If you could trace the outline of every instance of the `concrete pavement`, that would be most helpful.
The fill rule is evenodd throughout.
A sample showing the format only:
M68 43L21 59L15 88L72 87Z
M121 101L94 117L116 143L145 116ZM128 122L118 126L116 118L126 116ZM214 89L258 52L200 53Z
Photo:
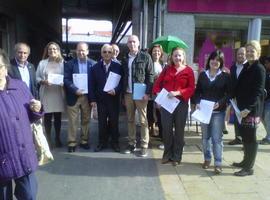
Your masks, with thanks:
M161 199L174 200L252 200L256 199L261 200L270 200L270 154L270 145L266 146L260 145L255 167L255 175L246 177L234 177L232 173L239 169L231 167L232 162L241 160L242 156L241 145L229 146L225 144L234 137L233 132L233 127L228 125L229 134L224 136L224 149L223 172L221 175L215 175L213 171L213 166L207 170L201 169L201 164L203 160L201 149L201 138L200 133L195 132L195 126L191 126L186 132L186 144L181 165L176 167L169 164L163 165L159 162L163 152L156 147L159 141L152 139L152 147L147 158L139 158L133 154L127 155L115 153L110 150L103 152L97 152L80 150L76 153L70 154L66 152L66 148L52 150L56 160L52 163L40 168L37 173L39 184L38 200L67 200L71 199L82 200L94 199L95 200L135 200L139 199L148 200L157 200ZM121 143L122 149L126 139L126 121L122 119L120 123ZM91 141L92 149L96 144L97 126L96 122L91 122ZM261 124L258 131L258 138L262 138L266 133Z

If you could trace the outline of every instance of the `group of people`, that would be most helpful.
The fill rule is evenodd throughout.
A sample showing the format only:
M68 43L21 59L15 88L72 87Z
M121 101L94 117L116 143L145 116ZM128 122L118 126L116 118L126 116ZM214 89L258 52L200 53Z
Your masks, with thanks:
M237 135L236 140L240 136L243 143L244 155L243 161L232 165L243 168L234 175L243 176L252 174L258 146L256 138L256 129L263 111L263 104L265 97L265 86L266 74L263 65L258 61L261 50L259 42L251 41L237 51L237 57L246 54L246 61L237 63L231 69L231 74L224 72L224 54L219 50L213 51L209 56L204 71L200 73L196 86L193 70L187 65L185 50L179 47L173 48L166 65L162 62L163 51L161 45L155 45L150 48L149 53L139 49L139 38L135 35L130 35L127 41L128 52L121 62L117 58L119 51L117 45L104 44L101 49L101 59L97 62L88 57L89 49L88 44L83 42L78 43L76 47L76 57L65 63L61 53L60 46L54 42L49 42L45 47L42 59L39 63L36 72L34 66L27 61L30 51L30 47L24 43L15 44L15 57L10 64L6 54L1 49L0 54L0 104L2 111L0 117L0 166L0 198L5 199L12 195L12 178L16 182L15 194L18 199L35 199L37 186L34 174L37 164L30 125L40 119L44 115L44 127L48 142L52 145L51 136L52 118L54 118L55 140L55 147L62 147L62 142L60 138L62 113L67 110L68 122L68 152L75 152L78 146L84 149L90 149L89 140L90 129L89 125L91 109L97 108L99 140L94 152L102 151L110 145L115 152L120 152L119 141L119 123L120 101L125 105L127 115L128 135L128 143L122 153L135 153L140 142L138 156L144 157L148 155L149 134L154 135L156 121L159 129L159 134L164 144L164 150L161 163L176 166L181 163L184 145L184 130L188 113L189 99L193 97L197 109L200 109L200 100L206 100L215 102L209 125L201 122L204 162L201 166L206 170L210 165L213 151L215 173L219 175L222 171L222 154L223 150L222 133L224 126L225 111L230 99L234 99L241 112L242 122L235 121ZM168 90L168 98L175 98L180 100L172 113L154 102L155 97L164 89ZM105 91L104 87L110 74L117 74L120 78L119 82L114 88ZM135 84L142 84L146 87L142 99L134 99L134 92ZM48 78L53 74L62 75L64 81L59 84L52 84ZM137 110L140 127L140 141L137 142L135 113ZM80 114L80 139L77 143L78 118ZM87 89L82 89L76 77L80 77ZM267 108L269 98L266 98L265 104ZM265 120L269 118L267 109ZM268 123L264 120L267 128Z

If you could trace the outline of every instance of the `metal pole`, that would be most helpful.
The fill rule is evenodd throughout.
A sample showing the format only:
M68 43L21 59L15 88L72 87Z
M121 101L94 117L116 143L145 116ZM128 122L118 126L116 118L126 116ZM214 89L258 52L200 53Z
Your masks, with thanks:
M144 49L147 48L148 30L148 0L144 0L144 4L143 17L143 32L144 30L143 35L143 47Z
M155 39L157 34L157 0L154 0L154 9L153 24L153 38L152 36L154 42Z

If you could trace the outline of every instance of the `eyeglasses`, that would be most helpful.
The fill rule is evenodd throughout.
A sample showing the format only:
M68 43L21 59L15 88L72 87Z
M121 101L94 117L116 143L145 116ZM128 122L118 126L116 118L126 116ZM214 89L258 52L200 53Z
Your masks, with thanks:
M102 53L107 54L105 53L111 54L113 52L111 51L102 51Z

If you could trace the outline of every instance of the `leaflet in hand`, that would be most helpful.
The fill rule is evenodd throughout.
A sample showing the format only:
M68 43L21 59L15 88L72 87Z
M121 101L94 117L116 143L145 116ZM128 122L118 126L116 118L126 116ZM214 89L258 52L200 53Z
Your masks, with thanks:
M120 81L121 77L122 76L118 74L113 72L110 72L105 85L103 91L107 92L116 88L118 85Z
M180 102L180 100L175 97L169 97L169 92L165 89L163 88L156 98L155 101L156 103L161 105L164 109L171 113L173 113L175 109Z
M63 85L63 80L64 76L60 74L55 74L49 73L48 76L48 81L50 84L59 85Z
M214 108L215 102L210 101L201 99L203 100L200 101L199 107L200 105L200 109L196 109L191 116L195 120L205 124L209 124L212 114Z
M74 84L78 89L84 91L81 93L86 94L88 93L88 75L86 74L73 74L73 82Z
M236 103L233 99L230 99L231 104L234 109L235 113L235 114L239 123L240 124L241 124L242 118L241 113Z
M145 94L146 88L146 84L142 83L134 83L133 98L135 100L142 100Z

